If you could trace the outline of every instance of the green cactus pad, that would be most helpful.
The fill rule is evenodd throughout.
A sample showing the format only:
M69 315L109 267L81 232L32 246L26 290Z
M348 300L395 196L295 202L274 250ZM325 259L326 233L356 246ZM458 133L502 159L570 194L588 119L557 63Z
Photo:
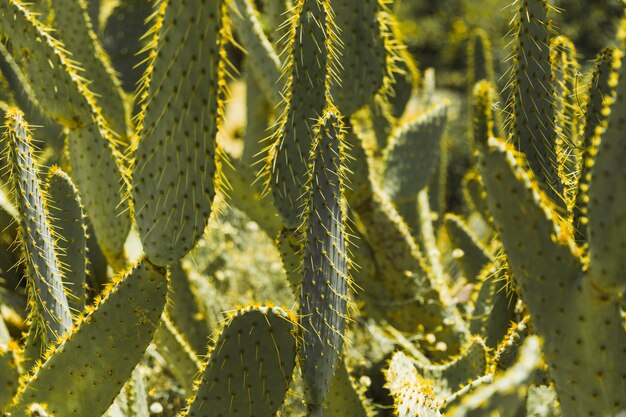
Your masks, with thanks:
M365 395L363 387L357 386L358 383L351 377L343 360L337 367L326 398L323 407L323 415L326 417L342 417L346 416L361 417L374 417L376 414Z
M517 296L509 287L511 279L507 268L488 263L476 278L480 286L476 295L470 319L470 329L472 333L479 335L485 340L485 344L490 348L495 348L505 336L515 318L514 312Z
M20 109L10 108L6 114L5 129L3 138L7 143L8 151L8 166L10 166L14 191L20 216L20 236L27 265L27 281L31 310L30 316L34 326L36 338L44 348L65 334L72 326L71 317L66 295L63 286L62 276L55 239L51 229L47 204L38 176L38 169L35 164L29 128Z
M315 120L322 116L327 106L327 96L334 52L331 43L334 33L333 16L328 0L299 0L295 6L289 43L286 49L288 60L283 73L289 77L285 91L286 110L281 120L276 142L269 158L269 183L276 206L285 226L295 230L300 224L304 205L301 197L306 189L309 158L312 145Z
M91 123L94 96L89 92L78 73L79 69L66 55L63 44L49 34L50 29L41 24L20 0L9 0L0 3L0 33L10 38L14 50L19 52L16 60L31 86L43 111L59 123L70 128Z
M550 37L550 24L548 18L549 5L546 0L523 0L518 3L518 9L515 26L516 38L516 48L512 70L512 86L508 104L510 113L509 128L512 134L510 139L518 151L523 152L534 175L552 200L557 203L562 203L563 184L557 173L558 163L556 155L556 133L554 124L553 89L551 84Z
M333 84L332 96L337 107L342 114L351 115L357 110L369 102L377 92L383 88L390 71L392 48L388 39L390 35L387 14L383 1L379 0L364 0L357 2L350 0L332 0L332 6L338 31L334 35L339 39L332 39L336 44L342 46L337 48L341 55L340 63L336 76L338 81Z
M219 184L216 157L218 150L215 139L222 115L222 103L224 91L224 0L195 0L187 3L168 1L161 2L150 32L154 48L150 56L150 63L139 94L143 102L138 124L140 139L134 154L132 195L135 205L135 216L146 256L155 264L165 265L180 259L192 249L203 233L211 212L212 202ZM183 65L171 66L175 61L187 63Z
M210 356L197 390L185 415L189 417L226 417L271 416L275 414L282 404L291 380L296 357L295 320L286 311L275 307L245 307L229 316Z
M492 83L495 82L491 44L488 33L482 29L478 28L472 32L468 43L468 85L473 86L482 80Z
M605 99L615 95L617 86L616 80L619 76L618 72L621 68L624 53L618 48L606 48L597 59L589 89L585 112L585 123L582 141L582 151L580 169L574 205L572 209L573 222L577 243L585 248L589 241L588 224L588 196L591 166L587 165L593 161L591 153L594 149L593 140L598 128L606 123L610 113L606 110L609 103Z
M585 273L580 253L567 227L559 224L547 198L540 192L528 173L524 171L510 148L497 139L493 139L481 165L490 204L510 265L532 318L534 328L543 337L545 358L565 415L585 413L592 415L604 415L617 412L626 407L626 400L623 395L626 390L626 382L622 377L626 372L626 363L620 359L626 347L626 333L623 328L620 295L608 293L600 287L601 278L596 285L592 264ZM590 386L589 381L599 381Z
M385 190L394 202L398 203L408 199L415 199L419 191L426 186L433 176L436 162L439 158L442 137L446 126L448 103L443 103L434 106L413 120L406 123L393 133L388 146L385 150L383 181Z
M474 143L482 147L486 142L494 133L494 123L493 106L496 100L495 90L492 84L487 81L483 80L474 85L472 92L472 126Z
M314 149L311 158L312 165L311 176L308 187L308 209L303 231L306 235L302 266L302 280L300 302L300 310L302 330L301 365L306 401L310 411L315 416L321 415L321 409L343 347L347 313L349 279L348 274L348 256L346 248L345 214L343 208L343 166L342 161L345 157L345 150L343 146L343 128L338 113L332 109L321 118L317 127Z
M580 71L580 66L577 60L575 46L570 40L563 36L559 36L551 40L552 81L554 92L555 102L554 106L555 116L556 148L559 172L561 180L565 187L565 194L566 202L570 202L574 194L576 185L576 177L578 169L578 149L580 145L578 135L580 128L580 117L581 109L579 108L576 90Z
M492 262L492 258L488 251L482 244L465 223L462 219L453 214L446 214L444 221L448 236L454 248L463 251L458 261L466 278L470 282L477 282L480 273L486 265Z
M89 84L89 89L95 96L95 100L108 124L118 135L124 137L128 134L127 119L121 86L108 57L94 31L92 22L87 12L86 0L50 0L54 11L54 34L71 53L71 57L82 70L79 74L84 77Z
M353 126L350 125L346 127L344 139L346 148L350 156L345 161L346 167L347 187L346 185L345 193L349 206L356 210L360 206L371 198L373 194L373 186L370 177L370 171L368 161L368 156L364 148L362 140L355 132Z
M596 130L588 157L584 162L588 170L588 197L587 204L590 275L594 283L603 291L610 293L624 293L626 289L626 261L624 255L626 248L626 142L623 136L625 129L624 115L626 114L626 74L622 69L615 95L604 96L604 112L609 107L608 126L604 123Z
M12 415L19 417L26 415L25 407L34 402L47 404L48 411L57 416L76 417L90 417L102 415L111 404L138 363L151 340L166 302L167 282L163 271L144 261L135 266L111 289L97 306L88 308L86 316L80 318L70 334L56 349L48 352L46 360L20 389L10 410ZM62 380L63 389L49 389Z
M205 353L209 338L209 327L204 316L201 312L187 271L182 265L179 260L170 266L170 280L171 290L168 297L169 301L166 311L169 316L176 327L186 339L191 347L196 353L201 354Z
M158 350L165 360L167 368L182 387L189 393L193 392L194 388L194 382L202 368L202 364L185 339L179 332L169 317L165 314L161 317L161 322L155 333L154 338Z
M55 234L59 237L56 243L59 251L58 258L61 263L63 272L65 289L68 294L68 301L70 309L77 313L81 313L85 307L87 282L86 284L87 266L86 227L84 221L84 215L80 197L74 185L68 175L57 167L51 167L47 181L49 202L50 222Z
M258 224L270 239L275 239L280 231L281 227L281 221L276 209L270 196L266 195L262 184L257 179L257 174L254 167L234 157L228 157L228 160L222 163L222 170L228 184L224 187L230 204L236 208L242 211Z
M388 367L385 372L386 386L389 390L394 400L394 414L400 417L426 416L431 417L441 417L441 413L439 412L440 402L436 399L430 382L422 378L415 367L413 361L402 352L396 352L390 361Z
M128 183L127 175L122 169L121 157L116 150L112 142L102 137L99 130L92 124L83 128L71 129L68 135L69 160L72 169L71 176L79 191L87 215L90 219L100 246L107 259L114 268L119 269L125 257L124 250L124 244L130 230L131 225L130 202L128 198Z
M230 2L231 17L243 44L247 51L249 59L255 64L249 66L253 73L256 80L266 99L274 106L282 101L281 93L283 89L280 83L285 81L281 79L281 62L272 45L265 35L260 23L253 3L249 0L234 0Z
M16 350L17 346L0 344L0 413L8 405L13 397L18 392L19 383L20 369L17 351Z
M471 416L490 416L496 413L504 417L514 417L519 409L524 403L529 386L532 382L535 372L541 365L540 339L536 336L529 337L522 347L520 358L513 367L504 373L495 376L491 384L482 386L462 399L459 405L446 412L446 416L456 417Z

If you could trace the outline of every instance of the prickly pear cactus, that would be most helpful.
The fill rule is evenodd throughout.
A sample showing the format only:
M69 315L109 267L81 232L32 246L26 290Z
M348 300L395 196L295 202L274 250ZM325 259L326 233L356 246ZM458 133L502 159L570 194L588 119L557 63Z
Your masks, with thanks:
M626 49L626 3L609 0L582 3L518 0L504 10L498 0L391 1L387 0L0 0L0 156L5 163L0 170L0 415L8 417L291 416L331 417L448 416L620 416L626 411L625 324L626 166L624 53Z

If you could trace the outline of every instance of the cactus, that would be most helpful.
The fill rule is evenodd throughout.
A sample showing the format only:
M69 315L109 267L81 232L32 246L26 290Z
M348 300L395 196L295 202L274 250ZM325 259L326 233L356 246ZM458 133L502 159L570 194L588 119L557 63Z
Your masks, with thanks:
M19 109L11 108L6 115L4 139L7 143L8 151L8 164L11 168L14 192L18 202L20 217L20 237L28 271L27 279L33 334L42 348L55 343L71 328L71 317L67 299L63 286L63 280L55 238L50 226L49 213L44 193L38 177L38 171L33 159L32 140L27 122L23 118L23 114Z
M622 127L626 89L622 71L626 22L587 72L589 48L571 24L574 14L558 20L563 33L550 23L552 5L546 0L518 0L513 6L512 52L502 49L507 38L494 0L393 3L387 0L190 0L186 1L0 0L0 115L6 122L0 152L7 162L0 172L0 414L8 416L104 417L245 416L450 416L477 415L539 416L618 415L626 409L623 356L625 350L623 252L626 229ZM456 10L444 33L441 14L421 21L413 13ZM596 24L599 7L586 7L588 24ZM456 68L432 68L445 55ZM508 105L500 112L499 86ZM427 31L431 44L418 44Z
M311 157L312 164L311 175L308 185L308 208L304 225L306 238L303 257L300 308L303 341L301 348L303 381L308 409L311 416L323 416L323 404L343 346L347 316L348 288L350 281L348 274L348 259L346 247L345 214L342 208L343 200L344 175L342 160L345 156L342 127L339 115L335 109L329 108L320 120L315 130L315 141Z
M183 415L190 416L226 415L235 416L262 415L274 415L281 405L290 382L295 363L295 320L285 310L275 307L258 307L248 306L231 314L217 340L205 367L196 392L191 399L188 409Z
M26 410L29 404L34 402L46 404L49 412L55 415L76 416L102 415L110 405L132 372L151 339L166 301L167 282L163 270L156 268L146 260L132 267L107 293L97 307L88 308L85 315L80 317L68 336L54 349L47 351L45 360L22 385L9 410L15 416L27 415ZM64 381L64 390L48 390L60 378ZM91 346L91 350L85 350L83 346ZM94 384L98 386L97 390L93 389Z
M327 0L299 0L294 11L289 43L286 48L288 60L283 72L288 76L284 93L286 109L281 121L274 147L269 156L270 177L269 182L277 209L285 226L294 230L300 224L302 211L300 197L305 191L309 153L312 144L313 120L321 117L327 106L327 96L329 92L335 52L331 39L335 36L334 15Z
M84 215L80 198L76 189L69 176L57 167L52 167L49 172L47 181L49 201L50 222L56 236L61 236L57 241L58 257L63 270L65 290L68 295L68 302L70 309L77 313L81 312L85 309L87 284L86 280L87 274L87 247L86 226L84 222Z
M150 31L154 48L150 56L150 63L139 92L143 105L137 122L140 139L134 151L133 178L133 198L135 205L135 215L145 252L150 260L162 266L179 259L192 249L202 233L210 215L212 201L219 186L219 170L216 157L219 151L214 140L221 120L224 88L224 1L216 0L196 5L177 5L166 2L161 3ZM178 68L176 73L169 70L171 62L177 59L190 63L184 68ZM195 93L197 90L211 92L208 98ZM183 42L187 48L178 48ZM212 30L204 31L207 24Z

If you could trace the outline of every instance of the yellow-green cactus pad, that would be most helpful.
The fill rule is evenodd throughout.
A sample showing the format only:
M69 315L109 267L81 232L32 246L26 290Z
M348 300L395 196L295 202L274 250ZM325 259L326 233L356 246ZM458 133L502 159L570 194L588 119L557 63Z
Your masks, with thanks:
M49 172L47 180L51 226L58 238L56 243L59 250L58 258L62 265L65 289L68 294L69 307L77 314L82 312L85 307L87 285L86 281L87 271L87 256L86 235L87 231L80 197L77 190L68 175L57 167L52 167Z
M392 134L389 144L384 153L384 164L383 182L385 190L396 204L408 199L416 199L418 192L428 184L432 177L440 154L442 136L446 127L448 103L442 103L434 106L419 116L400 127Z
M87 12L86 0L51 0L54 11L54 34L71 53L71 57L83 71L79 74L84 77L89 86L90 91L95 94L95 100L108 124L119 136L127 136L127 119L121 86L108 57L101 44L93 28L92 22Z
M35 163L29 127L20 110L16 108L11 108L7 111L3 138L8 146L7 161L11 171L11 176L19 214L19 232L27 267L27 283L31 309L30 315L34 329L34 335L42 348L54 343L72 327L71 317L63 282L55 236L50 226L50 214L47 207L46 196L41 186L38 176L38 169Z
M103 252L109 261L115 268L119 268L125 256L124 251L124 244L130 230L131 224L130 202L128 198L128 178L121 166L121 157L117 152L112 142L102 137L97 127L92 124L81 128L71 129L68 135L68 141L69 159L72 170L71 174L82 198L86 212L92 223L99 244Z
M143 104L138 123L139 141L134 156L132 193L135 206L135 216L146 256L155 264L165 265L180 259L192 249L204 231L209 218L218 182L216 133L221 120L224 85L224 0L180 2L167 0L160 3L151 31L153 49L150 56L150 62L140 93ZM176 62L185 64L172 65Z
M86 314L80 318L67 338L55 349L48 352L45 361L22 386L10 409L12 416L21 417L27 415L26 407L31 403L45 403L49 412L56 416L77 417L101 416L107 410L141 358L151 340L166 302L167 281L163 271L144 261L135 266L117 282L97 305L88 309Z
M342 114L350 115L363 106L381 89L389 75L393 52L389 41L390 31L386 10L382 0L364 0L356 2L352 0L333 0L331 4L335 15L335 20L338 30L336 43L341 54L340 63L336 76L338 80L333 84L332 95L335 103Z
M294 318L283 309L274 307L245 307L230 315L212 350L195 394L185 415L189 417L230 417L273 416L282 405L291 380L295 363L296 349L295 330L296 324Z
M509 264L531 316L533 327L543 337L545 358L565 416L571 414L608 415L626 408L626 382L623 377L626 372L626 363L621 359L626 348L626 332L623 326L622 300L617 293L608 292L603 285L610 284L602 274L596 276L593 259L586 268L567 225L559 223L553 208L511 148L498 139L491 139L488 150L482 156L481 170L487 191L489 204L508 258Z
M548 16L549 5L546 0L520 0L517 4L518 11L515 24L516 44L509 102L511 141L518 150L524 153L530 167L539 182L552 200L558 203L562 202L563 184L557 172L558 164L556 153L556 137L553 100L553 88L551 82L550 37L550 24Z

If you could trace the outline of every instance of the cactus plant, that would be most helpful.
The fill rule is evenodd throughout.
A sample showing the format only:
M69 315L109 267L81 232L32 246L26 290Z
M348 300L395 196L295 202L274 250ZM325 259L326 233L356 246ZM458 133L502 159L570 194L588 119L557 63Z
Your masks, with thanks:
M505 37L491 15L496 1L443 0L425 7L423 0L397 5L387 0L190 0L184 1L0 0L0 114L5 126L0 145L6 168L0 171L0 413L4 416L166 417L183 416L480 416L617 416L624 411L624 247L625 225L623 125L626 87L622 71L626 22L592 66L586 61L588 49L567 23L562 34L555 8L569 5L541 0L518 0L512 8L512 35ZM445 48L431 53L467 58L467 74L431 66L433 57L414 55L418 34L441 26L410 14L448 8L454 20L436 42Z

